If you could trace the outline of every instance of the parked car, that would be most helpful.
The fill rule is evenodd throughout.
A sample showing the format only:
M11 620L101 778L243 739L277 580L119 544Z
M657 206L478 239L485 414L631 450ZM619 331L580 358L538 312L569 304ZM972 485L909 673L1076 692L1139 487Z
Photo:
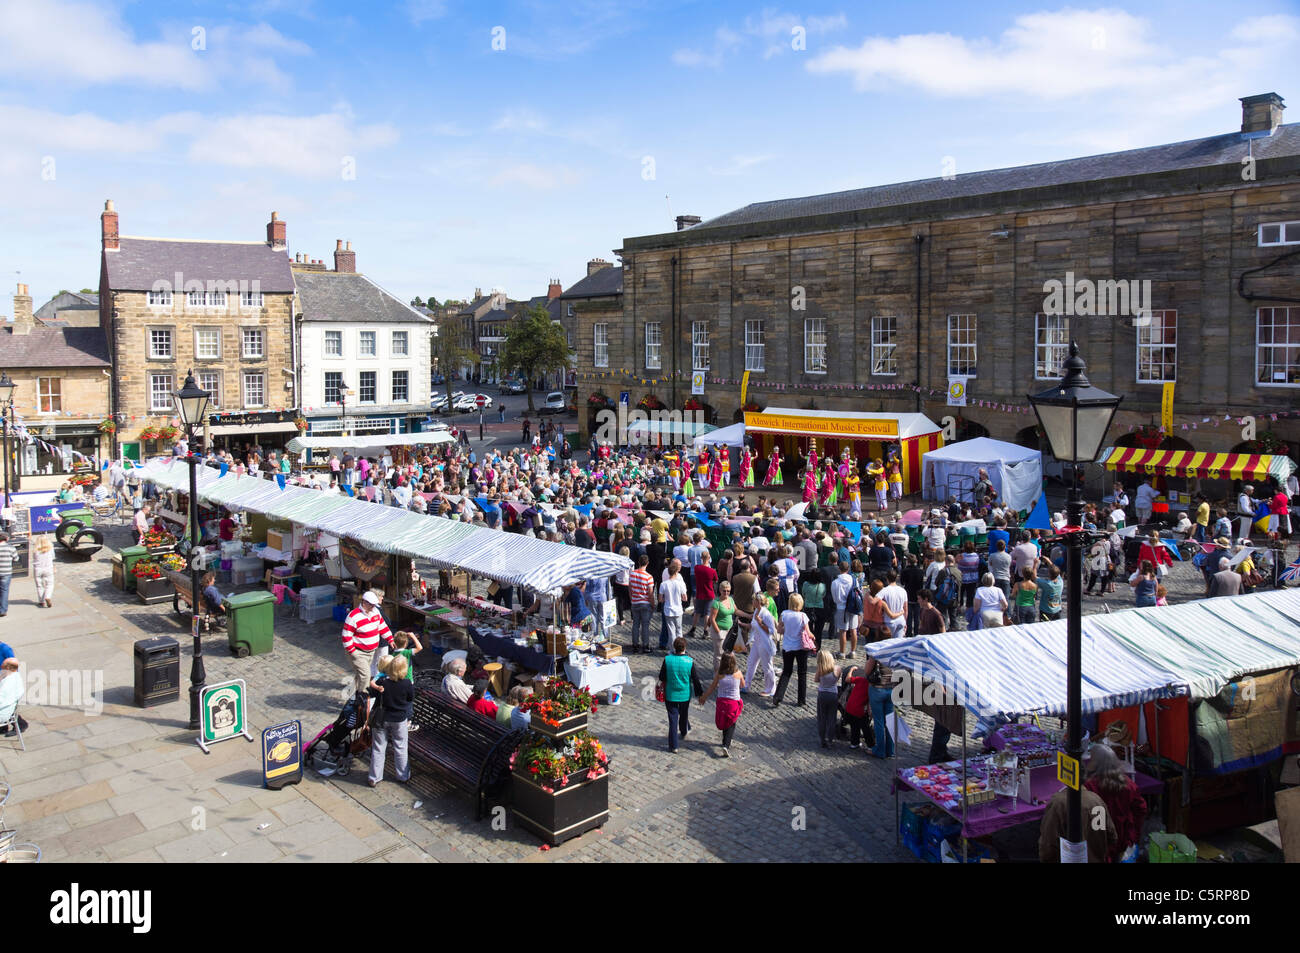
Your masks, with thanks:
M445 384L445 377L440 373L432 377L432 384L436 386Z
M523 394L527 392L527 387L522 381L511 379L505 379L500 382L499 387L499 392L501 395L514 394Z
M477 398L482 397L484 400L484 409L490 409L493 405L493 400L491 395L470 393L471 394L465 394L453 402L452 409L457 412L473 412L478 409Z
M556 391L547 394L545 399L538 411L539 414L562 414L566 412L567 408L567 400L565 396L562 392Z
M430 404L432 410L441 412L446 409L448 402L446 393L435 396L431 401ZM465 396L464 392L458 391L453 392L451 401L453 408L456 402Z

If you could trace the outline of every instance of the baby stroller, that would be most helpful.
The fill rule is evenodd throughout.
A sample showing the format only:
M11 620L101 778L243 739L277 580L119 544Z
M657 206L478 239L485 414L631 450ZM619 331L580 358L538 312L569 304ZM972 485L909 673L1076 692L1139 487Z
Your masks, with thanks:
M314 767L325 776L333 775L346 776L350 770L354 748L366 726L368 711L368 697L363 693L357 692L343 707L335 721L321 730L304 749L304 766ZM319 753L320 764L317 766L318 749L323 748Z
M850 717L845 707L847 704L853 687L849 680L851 673L855 671L861 676L861 669L853 665L846 665L841 674L840 685L837 701L837 721L836 732L838 738L848 738L850 734ZM871 710L869 706L864 706L865 723L863 730L865 744L869 747L875 747L875 736Z

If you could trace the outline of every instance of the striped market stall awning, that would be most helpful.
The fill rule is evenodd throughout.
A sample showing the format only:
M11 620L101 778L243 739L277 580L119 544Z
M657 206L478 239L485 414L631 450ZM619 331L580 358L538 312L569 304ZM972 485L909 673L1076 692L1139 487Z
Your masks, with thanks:
M1097 462L1111 470L1175 477L1195 477L1213 479L1264 481L1271 476L1283 482L1296 469L1296 465L1289 457L1281 455L1250 454L1112 447L1103 451Z

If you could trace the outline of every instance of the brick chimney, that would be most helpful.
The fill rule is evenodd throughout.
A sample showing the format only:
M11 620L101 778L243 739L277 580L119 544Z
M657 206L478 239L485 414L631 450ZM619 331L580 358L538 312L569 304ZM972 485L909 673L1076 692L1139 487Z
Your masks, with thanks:
M19 283L13 298L13 306L14 316L12 330L14 334L29 334L33 328L35 323L33 314L32 301L27 285Z
M605 268L610 267L610 262L600 258L595 258L588 261L587 266L587 277Z
M112 199L105 201L104 211L101 215L101 237L103 250L120 250L119 233L119 221L118 214L115 210Z
M346 249L342 240L336 240L336 248L334 252L334 269L336 273L347 273L351 274L356 272L355 252L351 248L350 241L346 243Z
M548 302L557 298L563 293L562 285L558 279L551 279L548 287L547 298Z
M696 215L682 215L675 218L677 230L684 230L701 222L701 217Z
M1270 134L1283 122L1284 101L1277 93L1269 93L1240 98L1242 106L1242 133L1261 133Z
M287 249L287 236L286 223L278 219L278 213L273 211L270 222L266 225L267 243L272 249Z

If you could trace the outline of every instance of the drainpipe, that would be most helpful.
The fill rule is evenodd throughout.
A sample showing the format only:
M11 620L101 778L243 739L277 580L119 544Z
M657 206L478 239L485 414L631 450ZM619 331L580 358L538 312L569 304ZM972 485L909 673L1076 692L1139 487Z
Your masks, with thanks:
M670 300L670 309L672 317L672 378L671 383L670 406L673 410L677 408L678 361L679 339L679 320L677 302L677 276L678 258L674 255L670 260L670 275L671 279Z
M917 361L914 385L917 389L916 396L916 412L922 412L923 396L920 391L921 383L921 369L923 357L922 344L922 304L921 300L922 288L922 248L925 236L918 233L914 238L915 246L915 292L916 296L915 307L915 342Z

